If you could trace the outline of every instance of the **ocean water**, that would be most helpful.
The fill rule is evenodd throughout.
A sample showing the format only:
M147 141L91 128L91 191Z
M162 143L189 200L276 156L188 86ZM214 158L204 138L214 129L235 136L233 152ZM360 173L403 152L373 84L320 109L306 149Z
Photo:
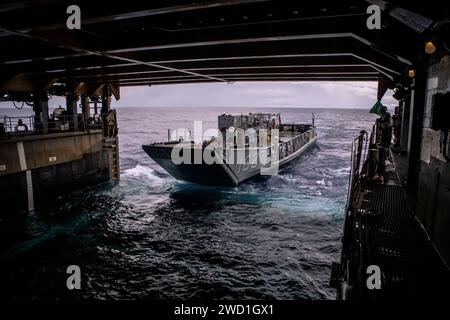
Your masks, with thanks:
M335 291L328 287L331 262L339 260L341 235L348 180L351 140L361 129L369 130L375 118L366 110L305 109L175 108L118 108L120 144L121 180L117 183L108 183L59 198L44 208L27 215L3 216L0 221L0 253L2 277L2 296L19 299L202 299L334 299ZM311 120L311 113L315 112L318 137L317 146L276 175L257 179L237 187L208 187L176 180L165 172L142 151L141 145L154 141L166 141L168 128L192 128L194 120L202 120L204 129L217 128L217 115L224 113L243 113L247 112L281 112L283 122L302 122ZM69 291L66 287L66 268L70 265L79 265L82 276L82 290ZM17 110L0 109L0 113L18 114Z

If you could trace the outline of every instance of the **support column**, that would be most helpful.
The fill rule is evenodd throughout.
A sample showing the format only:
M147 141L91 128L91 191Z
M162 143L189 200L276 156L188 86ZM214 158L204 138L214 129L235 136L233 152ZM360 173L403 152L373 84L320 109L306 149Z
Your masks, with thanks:
M109 86L106 84L103 88L102 103L102 107L101 111L102 117L106 116L110 110L111 106L110 107L111 101L111 92Z
M408 180L408 189L413 195L417 189L417 185L420 168L421 145L422 137L423 119L425 106L426 88L427 82L426 84L427 75L425 70L422 69L417 71L414 81L414 90L412 107L411 112L411 126L410 143L408 157L409 157Z
M35 129L40 133L48 133L48 120L49 116L48 111L48 96L46 91L40 91L34 93L34 100L35 122Z
M111 108L110 101L111 103L111 96L110 98L111 92L109 87L110 86L106 84L103 88L102 100L101 115L101 120L102 118L104 136L108 136L108 127L106 117Z
M83 118L84 128L86 129L88 126L90 114L90 108L89 97L86 95L82 95L81 98L81 105Z
M400 150L405 153L408 149L408 142L410 126L410 122L411 100L411 91L409 91L405 94L405 98L402 102L402 125L401 129Z
M76 94L70 93L66 95L66 109L67 111L70 129L76 131L78 130L78 121L77 116L78 118L77 102L78 98Z

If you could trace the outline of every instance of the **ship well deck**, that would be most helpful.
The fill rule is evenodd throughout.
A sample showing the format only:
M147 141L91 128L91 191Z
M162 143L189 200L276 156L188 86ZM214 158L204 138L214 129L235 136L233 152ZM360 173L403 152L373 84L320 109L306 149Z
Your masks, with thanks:
M395 297L444 296L450 287L450 274L449 269L430 240L408 203L407 193L396 172L384 174L384 185L371 181L363 181L357 195L358 203L355 209L355 217L351 227L359 247L353 256L353 263L360 266L351 275L350 283L361 291L359 297L374 299ZM366 287L367 269L371 265L379 266L381 273L381 290L370 290ZM340 286L335 281L332 276L332 286Z

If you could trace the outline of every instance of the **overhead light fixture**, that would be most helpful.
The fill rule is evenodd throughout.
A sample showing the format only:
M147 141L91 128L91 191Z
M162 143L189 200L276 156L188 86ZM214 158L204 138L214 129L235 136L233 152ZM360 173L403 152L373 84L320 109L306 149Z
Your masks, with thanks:
M408 69L408 75L410 78L414 78L416 74L416 70L412 68Z
M436 47L432 41L427 41L425 44L425 51L426 53L431 55L432 54L436 51Z

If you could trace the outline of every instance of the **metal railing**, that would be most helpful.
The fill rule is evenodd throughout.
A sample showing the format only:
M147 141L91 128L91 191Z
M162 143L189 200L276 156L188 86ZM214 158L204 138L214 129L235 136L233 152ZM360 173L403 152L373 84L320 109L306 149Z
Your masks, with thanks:
M355 207L356 198L360 185L362 167L367 155L368 133L364 130L352 141L351 160L348 187L348 191L346 208L344 222L344 227L342 241L343 244L341 258L341 274L347 277L346 281L348 285L352 285L352 280L348 278L350 273L349 271L352 267L351 263L352 259L352 254L357 246L355 239L355 234L353 228L355 220Z
M192 139L191 140L192 135L191 130L181 129L168 129L168 142L174 142L187 141L191 141Z
M280 157L281 159L286 157L292 154L301 148L309 142L314 136L312 131L306 131L296 136L291 140L284 142L280 144Z
M0 135L5 134L17 133L18 134L26 134L34 132L34 116L22 117L13 117L3 116L0 120Z
M363 129L357 137L353 139L352 143L351 160L349 179L348 185L347 204L347 208L351 207L353 206L354 194L360 179L360 176L363 163L366 157L367 151L368 133Z
M101 115L93 115L86 121L81 113L77 115L61 115L49 118L45 124L39 117L33 116L17 116L13 117L7 116L0 117L0 136L12 137L19 136L66 132L75 131L87 131L91 129L102 129L103 125L103 121Z
M94 114L89 117L87 123L86 122L87 128L88 129L102 129L103 127L103 120L102 115L98 114Z

